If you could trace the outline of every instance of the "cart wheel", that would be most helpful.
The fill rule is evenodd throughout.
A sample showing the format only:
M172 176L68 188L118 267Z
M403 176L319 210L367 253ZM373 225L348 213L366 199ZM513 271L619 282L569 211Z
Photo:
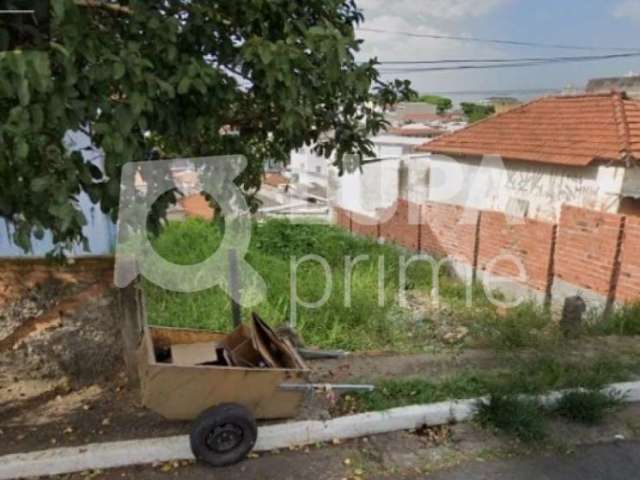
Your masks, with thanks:
M196 458L212 466L217 467L234 464L242 460L253 448L257 438L257 428L255 420L251 412L245 407L235 404L223 404L205 411L195 420L190 437L191 448Z

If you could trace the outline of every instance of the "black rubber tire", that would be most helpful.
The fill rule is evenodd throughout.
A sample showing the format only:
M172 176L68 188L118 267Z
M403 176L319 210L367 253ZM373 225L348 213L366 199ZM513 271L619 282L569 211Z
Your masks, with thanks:
M194 422L190 436L190 441L192 452L197 459L211 466L218 467L235 464L244 459L253 448L257 439L257 426L253 414L246 407L236 404L223 404L202 412ZM222 451L216 449L211 443L216 444L215 439L221 437L219 431L225 429L231 431L232 445Z

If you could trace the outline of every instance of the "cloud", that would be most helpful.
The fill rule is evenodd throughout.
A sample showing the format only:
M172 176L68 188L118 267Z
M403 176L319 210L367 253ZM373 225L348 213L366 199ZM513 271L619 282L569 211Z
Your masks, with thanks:
M638 23L640 23L640 0L625 0L616 5L612 13L615 18L620 18L629 19Z
M470 20L489 15L513 0L361 0L357 5L364 11L365 19L362 28L395 32L406 32L414 34L454 35L474 35L469 29ZM420 60L454 58L480 58L500 57L506 54L504 50L494 45L449 41L406 36L389 33L360 30L357 35L364 40L359 57L362 61L376 56L380 61L401 60ZM457 72L438 72L431 74L387 74L383 78L408 78L412 80L415 88L420 91L469 89L469 75L463 75Z
M421 21L427 18L451 20L467 17L476 17L485 15L500 6L509 2L509 0L397 0L360 0L357 4L364 12L367 19L387 14L391 11L398 16L416 21Z

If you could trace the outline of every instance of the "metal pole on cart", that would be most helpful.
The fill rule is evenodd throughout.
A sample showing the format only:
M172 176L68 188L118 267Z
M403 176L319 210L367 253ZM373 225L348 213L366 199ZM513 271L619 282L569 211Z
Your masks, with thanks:
M232 322L235 329L242 324L240 300L241 300L240 283L238 266L237 253L233 248L228 250L229 276L229 285L231 300L231 308Z

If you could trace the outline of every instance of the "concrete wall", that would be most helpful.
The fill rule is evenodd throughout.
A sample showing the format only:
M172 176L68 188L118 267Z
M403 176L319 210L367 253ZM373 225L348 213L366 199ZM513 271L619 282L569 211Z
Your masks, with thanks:
M329 198L333 200L333 205L344 209L366 215L376 216L377 210L392 207L400 195L399 185L400 179L401 160L397 158L388 160L364 164L361 169L356 169L353 173L345 172L342 176L338 176L335 170L331 175Z
M466 159L435 155L431 161L431 175L429 200L460 205L474 205L480 208L513 214L513 205L519 202L524 202L528 218L553 222L558 221L562 205L566 204L589 209L600 210L611 213L618 213L619 199L625 177L625 168L608 166L574 167L548 165L525 162L485 160L481 169L482 159ZM459 172L460 182L449 180L447 189L440 187L444 179L443 172ZM628 182L636 181L629 177Z
M348 173L338 179L337 187L342 191L336 205L346 209L372 215L379 208L386 208L399 198L415 203L436 202L500 212L515 216L555 223L559 221L562 205L568 205L610 213L619 213L621 206L620 197L624 192L640 196L640 168L626 168L609 166L571 167L536 164L529 162L500 161L496 159L466 159L437 155L403 157L398 154L389 159L364 167L363 172Z
M328 175L331 163L331 160L323 157L313 152L311 147L306 146L299 150L291 152L289 168L293 174L298 175L300 182L306 184L313 184L326 185Z

